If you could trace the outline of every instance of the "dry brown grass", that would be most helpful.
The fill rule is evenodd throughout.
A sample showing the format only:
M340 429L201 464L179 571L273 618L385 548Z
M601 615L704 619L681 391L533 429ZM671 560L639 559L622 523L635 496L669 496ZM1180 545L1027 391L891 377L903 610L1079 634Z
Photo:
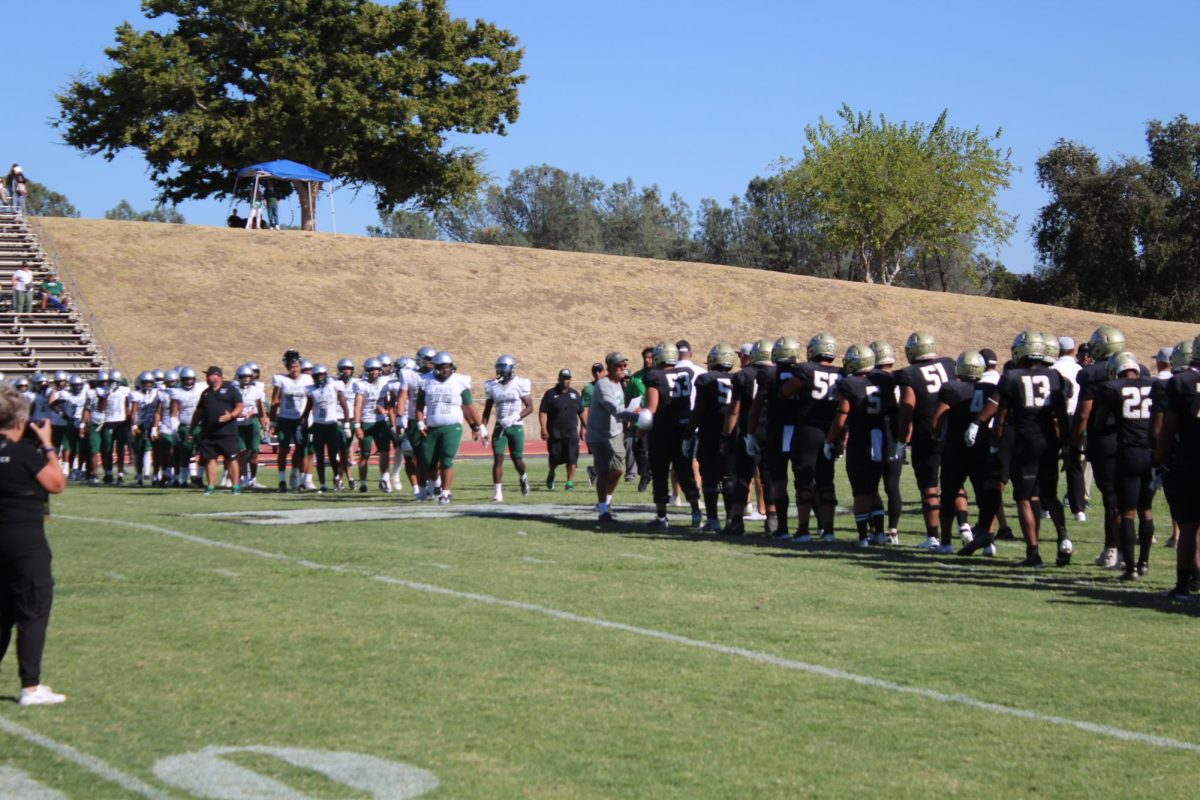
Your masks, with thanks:
M427 343L452 352L461 370L479 380L490 377L496 356L513 353L524 376L551 382L560 367L571 367L580 382L607 350L620 349L636 363L639 349L662 338L688 338L700 355L719 338L734 343L789 333L805 340L818 329L832 332L842 345L884 337L899 349L909 332L919 328L936 335L941 353L952 356L968 347L991 347L1004 356L1015 332L1028 327L1084 340L1100 323L1121 326L1138 357L1151 359L1159 347L1196 335L1198 326L1089 313L1043 305L841 282L729 267L608 256L411 240L384 240L316 233L260 231L97 220L47 219L43 222L128 371L178 364L233 366L251 357L273 372L285 348L296 347L307 357L331 364L344 355L358 360L385 350L397 357Z

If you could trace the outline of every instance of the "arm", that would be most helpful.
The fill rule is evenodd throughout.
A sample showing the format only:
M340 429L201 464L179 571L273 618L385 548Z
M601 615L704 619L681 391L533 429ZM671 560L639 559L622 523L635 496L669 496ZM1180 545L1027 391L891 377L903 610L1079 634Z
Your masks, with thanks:
M1178 429L1179 419L1178 412L1168 409L1162 416L1161 430L1155 441L1153 460L1154 465L1162 465L1166 463L1169 454Z
M1081 396L1076 409L1070 434L1070 443L1076 447L1080 446L1087 428L1093 408L1093 399L1089 396L1086 400Z
M902 386L898 409L898 442L907 443L911 440L916 399L914 390L908 386Z
M338 402L343 412L343 419L350 421L352 425L354 424L352 416L350 412L350 408L346 401L344 392L339 389L337 395Z
M485 402L485 404L482 416L482 424L486 426L490 417L493 406L493 400L489 397Z
M940 430L944 419L949 410L949 405L944 402L939 402L932 419L932 429L936 431Z
M532 414L533 410L532 398L528 394L521 397L522 405L522 410L518 420L523 420Z
M851 408L849 398L843 397L839 399L838 408L835 415L826 438L826 443L831 444L835 446L841 442Z
M37 436L42 450L46 457L46 463L40 471L35 476L40 486L46 491L53 494L61 493L66 488L66 478L59 463L56 449L52 446L51 435L51 430L48 420L42 420L37 423L31 423L31 427Z
M358 424L364 404L364 396L355 391L353 405L353 413L349 418L354 435L357 439L362 440L362 433Z

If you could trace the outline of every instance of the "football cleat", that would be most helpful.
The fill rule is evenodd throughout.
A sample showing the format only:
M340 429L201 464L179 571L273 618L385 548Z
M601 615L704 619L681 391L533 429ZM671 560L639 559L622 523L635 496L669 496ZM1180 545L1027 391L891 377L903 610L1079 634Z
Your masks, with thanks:
M929 550L939 547L941 543L937 537L929 536L921 542L916 545L918 549Z
M523 496L529 495L531 491L529 481L527 475L520 475L520 491Z
M447 505L451 502L452 498L452 494L448 491L443 490L437 497L437 503L440 505Z
M692 528L701 528L703 521L702 512L697 508L692 510L691 519Z
M809 534L805 533L796 535L792 540L797 543L806 544L813 542L813 537Z
M718 534L722 532L722 527L718 518L709 518L704 524L701 532L712 533L716 533Z
M664 517L656 517L650 524L650 528L653 530L668 530L670 526L667 517L663 516Z
M864 549L870 547L872 543L869 537L862 537L857 540L857 547Z
M1056 565L1060 567L1066 566L1070 564L1073 551L1073 545L1070 539L1064 538L1058 544Z
M502 492L496 491L493 495L491 499L491 503L503 503L503 497Z
M960 539L964 546L969 545L973 542L974 538L973 530L969 524L963 524L960 528L959 535L960 533Z
M836 542L837 538L835 532L831 530L828 530L821 533L820 538L821 542L829 543Z
M940 544L935 548L931 548L931 552L940 555L952 555L954 552L953 545L946 543L948 544Z
M1101 553L1094 561L1096 565L1104 569L1111 569L1118 563L1118 557L1116 548L1104 548Z
M1018 566L1026 568L1039 568L1043 566L1043 562L1039 553L1035 552L1028 555Z
M744 521L742 517L731 517L727 522L725 528L721 531L722 535L735 536L741 536L745 534L744 525Z

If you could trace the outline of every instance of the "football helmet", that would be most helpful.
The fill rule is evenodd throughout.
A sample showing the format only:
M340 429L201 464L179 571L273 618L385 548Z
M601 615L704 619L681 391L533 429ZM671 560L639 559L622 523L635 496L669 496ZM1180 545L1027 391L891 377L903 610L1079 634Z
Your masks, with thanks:
M61 369L57 370L53 373L53 380L56 385L61 383L66 382L69 376L66 371Z
M433 366L432 361L437 352L430 346L424 346L419 348L416 354L416 362L420 371L426 371Z
M834 336L825 332L819 332L812 337L808 343L806 355L808 361L835 360L837 352L837 342Z
M34 390L41 391L48 385L48 380L44 373L40 372L36 372L31 375L29 380Z
M390 371L394 362L393 358L387 352L382 352L375 357L381 362L381 370Z
M752 363L756 366L769 366L773 362L771 357L773 346L773 342L766 338L755 341L751 356Z
M869 371L875 367L875 353L869 344L853 344L846 351L843 357L843 367L847 373L854 374Z
M308 371L309 373L314 368L314 364L310 360L301 358L299 362L300 366L302 372Z
M1043 360L1047 363L1052 363L1056 361L1060 355L1059 338L1056 336L1043 332L1044 350Z
M1191 361L1193 354L1193 340L1183 340L1176 344L1172 351L1171 358L1171 370L1173 373L1180 372L1187 368Z
M243 385L247 385L253 381L254 377L253 370L249 364L243 364L236 369L236 377L239 383Z
M981 378L986 370L986 363L979 351L971 349L962 352L956 362L955 373L961 380L977 381Z
M352 359L348 358L341 358L337 363L337 368L339 372L345 369L353 370L355 365Z
M111 382L110 371L102 369L97 372L94 380L97 385L106 385Z
M393 373L398 374L405 369L415 369L416 363L411 357L406 356L402 356L393 363Z
M512 378L515 373L516 361L511 355L501 355L495 363L495 374L502 382Z
M660 368L664 366L672 366L679 362L679 352L676 345L666 340L658 342L654 347L653 354L653 363L656 368Z
M325 385L328 379L328 369L326 365L322 364L315 364L312 368L311 374L314 385L319 387Z
M726 371L730 371L738 361L738 353L732 345L724 342L719 342L710 349L707 356L707 366L709 370Z
M119 369L113 368L109 374L109 379L112 383L124 385L126 384L126 379Z
M73 391L77 392L85 383L83 377L77 374L72 374L67 378L68 385Z
M179 372L174 369L164 372L164 382L167 387L172 388L176 386L179 382Z
M894 351L891 345L887 341L881 340L875 340L870 343L870 347L874 353L876 366L885 366L894 365L895 362Z
M1134 354L1127 351L1122 351L1112 355L1109 359L1108 364L1108 374L1109 380L1116 380L1125 371L1132 370L1140 374L1140 366Z
M14 386L20 391L23 392L30 390L30 379L24 375L16 379Z
M188 367L184 367L179 372L179 379L180 383L184 389L191 389L195 382L197 377L195 369Z
M905 348L906 358L911 362L925 360L936 354L936 343L934 338L931 334L921 331L915 331L906 339Z
M151 372L156 382L160 381L164 381L166 374L164 370L160 369L155 369Z
M1045 349L1045 343L1043 335L1039 331L1027 330L1018 334L1014 339L1011 350L1012 360L1018 364L1025 359L1031 359L1038 362L1044 357Z
M771 355L773 363L780 364L791 364L796 362L800 358L801 346L799 341L796 337L788 336L783 336L776 340L772 347Z
M376 370L383 371L383 365L378 357L369 357L364 362L364 370L368 372L372 370ZM339 361L339 368L341 367L341 363Z
M142 389L150 388L154 385L155 381L152 371L142 371L137 377L137 386Z
M1126 339L1122 331L1112 326L1101 326L1095 330L1089 340L1093 356L1097 361L1125 350Z

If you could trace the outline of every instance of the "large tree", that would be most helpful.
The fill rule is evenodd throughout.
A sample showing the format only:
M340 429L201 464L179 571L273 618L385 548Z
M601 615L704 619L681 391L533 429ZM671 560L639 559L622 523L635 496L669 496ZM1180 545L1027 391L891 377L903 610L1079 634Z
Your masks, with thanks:
M64 141L84 151L111 159L126 147L142 151L164 203L229 194L232 170L253 163L284 157L305 163L355 188L370 187L383 213L412 200L430 209L472 193L481 182L475 151L446 143L451 134L503 133L517 117L522 53L514 34L483 21L469 22L449 16L443 0L403 0L389 5L363 0L142 0L146 17L171 19L175 26L167 32L137 31L128 22L116 29L116 44L105 52L116 65L108 74L77 77L58 98ZM313 216L307 193L301 192L302 228L312 229Z
M995 145L1000 133L991 136L950 126L944 111L932 125L895 123L882 116L854 112L845 104L839 112L840 127L821 118L816 126L807 126L803 159L797 163L782 161L779 174L788 193L813 211L825 247L835 253L853 253L858 263L853 277L868 282L893 283L914 251L955 250L963 240L1005 242L1013 231L1014 221L997 207L996 194L1008 185L1012 167L1009 153Z

